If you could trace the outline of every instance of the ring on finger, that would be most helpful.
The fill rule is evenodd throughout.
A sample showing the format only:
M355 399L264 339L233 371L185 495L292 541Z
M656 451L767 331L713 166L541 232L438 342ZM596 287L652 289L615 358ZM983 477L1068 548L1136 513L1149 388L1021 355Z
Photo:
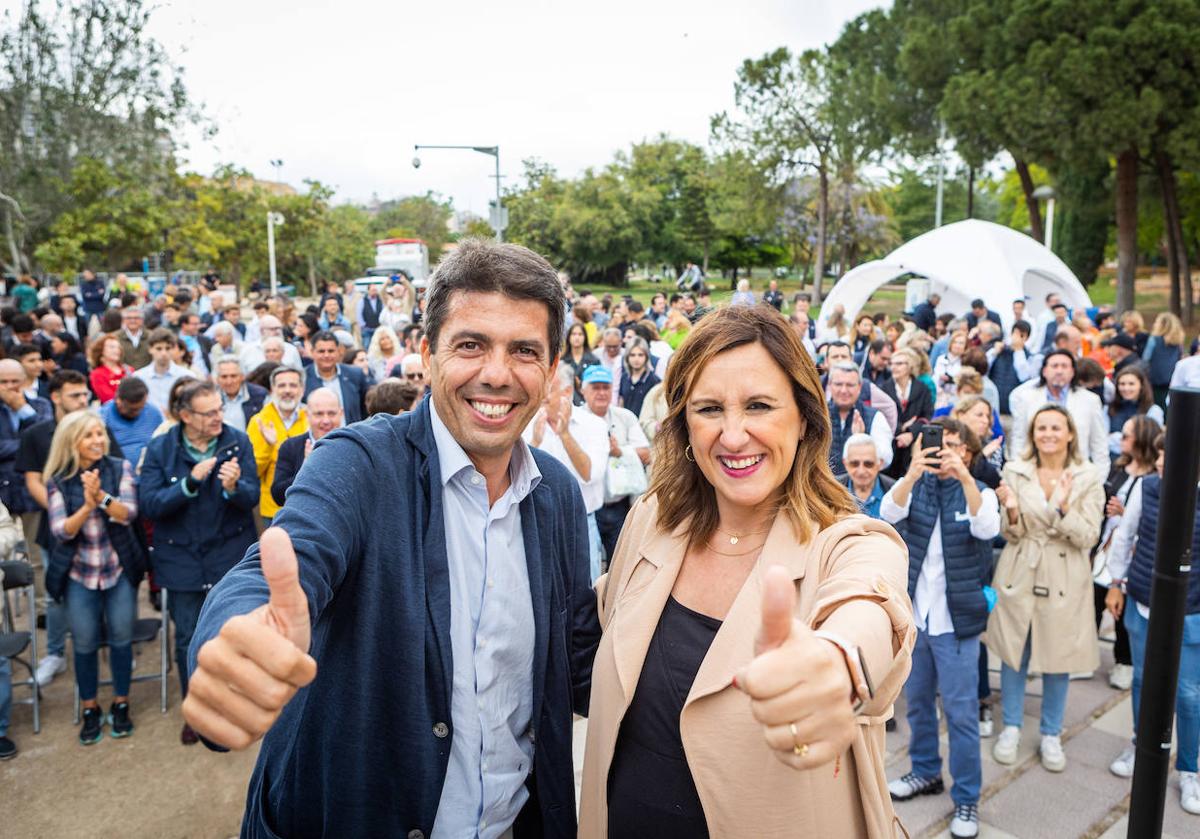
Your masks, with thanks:
M798 733L795 722L789 723L789 728L793 738L793 753L799 757L805 757L809 750L809 744L798 742Z

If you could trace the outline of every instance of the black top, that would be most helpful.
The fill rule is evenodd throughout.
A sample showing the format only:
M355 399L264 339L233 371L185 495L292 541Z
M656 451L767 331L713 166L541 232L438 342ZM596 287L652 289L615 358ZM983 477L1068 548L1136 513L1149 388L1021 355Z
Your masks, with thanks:
M647 651L636 692L621 724L608 780L608 834L611 839L638 837L694 839L708 836L706 820L686 759L680 733L680 714L701 664L722 622L689 609L670 597L667 602Z

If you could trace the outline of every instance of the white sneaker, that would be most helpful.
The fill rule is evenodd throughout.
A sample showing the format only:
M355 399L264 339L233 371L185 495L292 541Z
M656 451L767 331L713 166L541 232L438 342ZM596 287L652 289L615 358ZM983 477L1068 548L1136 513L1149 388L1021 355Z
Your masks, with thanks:
M1040 759L1043 767L1048 771L1058 773L1065 769L1067 761L1061 745L1060 736L1043 735L1039 749Z
M1130 745L1125 748L1110 764L1109 768L1111 773L1122 778L1128 778L1132 777L1134 771L1136 752L1134 746Z
M1195 772L1179 772L1181 796L1181 806L1189 814L1200 815L1200 780Z
M993 757L999 764L1011 765L1016 762L1018 756L1021 728L1014 726L1005 726L998 737L993 747Z
M55 676L67 670L67 663L64 656L54 655L47 655L40 660L36 669L35 679L40 687L44 687L50 684L54 680Z
M1069 681L1076 681L1089 680L1093 678L1095 674L1093 670L1084 672L1071 673L1069 676Z
M1114 664L1108 675L1108 682L1111 687L1118 690L1128 690L1132 687L1133 673L1133 667L1130 665L1118 664Z

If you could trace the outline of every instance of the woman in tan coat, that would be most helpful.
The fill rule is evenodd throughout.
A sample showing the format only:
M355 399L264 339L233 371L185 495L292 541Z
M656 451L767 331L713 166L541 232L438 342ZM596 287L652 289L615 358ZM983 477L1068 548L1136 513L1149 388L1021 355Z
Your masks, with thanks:
M697 326L672 360L665 385L669 409L658 434L654 483L627 520L608 574L597 582L604 635L594 662L580 820L582 837L820 836L895 837L899 831L884 778L884 723L907 675L914 633L903 544L889 526L860 515L826 466L831 430L817 371L785 319L767 307L730 307L713 313Z
M1004 727L992 750L998 763L1011 764L1016 762L1023 718L1026 677L1030 669L1043 674L1039 755L1044 768L1059 773L1067 766L1060 739L1070 673L1096 670L1099 664L1096 628L1092 608L1092 577L1089 550L1094 545L1102 518L1105 496L1097 468L1080 459L1074 422L1063 407L1048 403L1036 411L1029 426L1029 447L1023 459L1008 463L997 495L1002 505L1002 534L1008 542L1001 556L992 581L999 598L989 620L986 636L987 648L1002 659L1001 687Z

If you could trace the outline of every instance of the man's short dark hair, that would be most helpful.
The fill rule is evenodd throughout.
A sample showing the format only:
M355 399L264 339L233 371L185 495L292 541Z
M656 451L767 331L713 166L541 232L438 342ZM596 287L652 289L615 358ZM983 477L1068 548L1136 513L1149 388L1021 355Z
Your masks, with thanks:
M12 318L11 327L13 332L18 334L34 332L35 327L33 318L27 314L17 314Z
M122 402L129 404L140 404L148 397L148 386L142 379L132 376L127 376L120 381L116 393L116 398Z
M886 347L890 348L890 342L884 339L874 339L869 346L869 353L877 355L883 351Z
M645 309L643 305L638 300L630 300L627 304L627 311L633 315L644 313Z
M314 349L319 342L332 342L340 346L340 342L336 334L329 330L320 330L315 333L310 340Z
M828 353L828 349L834 347L843 347L849 350L852 350L850 344L844 341L838 340L834 340L821 345Z
M971 301L970 305L972 309L981 309L986 308L985 302L981 299L977 298Z
M410 410L420 395L421 389L409 381L392 378L387 378L370 389L366 396L366 408L368 417L378 414L397 414Z
M532 300L544 304L548 313L547 350L552 357L560 345L564 332L567 298L556 271L545 258L522 246L506 243L497 243L475 238L469 238L460 242L457 248L438 265L431 278L426 294L426 308L423 318L424 328L432 350L436 351L438 338L449 312L451 299L456 292L499 293L516 300Z
M48 385L48 392L52 394L59 391L68 384L81 385L87 386L88 382L87 377L80 372L76 370L68 368L60 368L51 375Z
M187 326L193 318L199 321L201 320L200 316L193 312L184 312L181 316L180 322L182 326Z
M1056 310L1060 308L1065 311L1069 309L1063 302L1059 302L1051 305L1051 310Z
M41 356L42 352L41 348L33 344L27 343L19 343L13 347L9 354L10 358L19 360L30 354L37 354Z
M956 315L949 313L937 314L936 321L943 324L944 326L948 326L950 322L956 319Z
M674 306L674 304L678 302L683 299L683 295L676 292L671 294L669 298L669 305Z
M159 344L167 344L171 347L178 346L178 341L174 333L166 328L160 327L155 329L148 335L146 340L148 346L152 347Z
M1031 336L1031 326L1027 321L1019 320L1014 322L1012 329L1012 331L1021 332L1024 338L1027 339Z
M809 303L813 302L811 293L805 292L797 292L793 297L793 301L801 301Z

